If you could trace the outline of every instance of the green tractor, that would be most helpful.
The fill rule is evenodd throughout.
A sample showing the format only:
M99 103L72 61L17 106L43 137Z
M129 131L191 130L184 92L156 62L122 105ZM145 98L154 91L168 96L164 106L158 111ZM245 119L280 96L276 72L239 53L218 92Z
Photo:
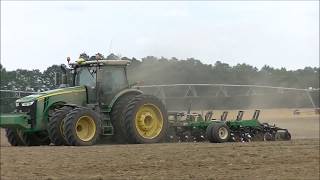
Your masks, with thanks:
M162 102L154 96L142 94L144 93L137 89L131 88L128 82L126 68L130 61L126 60L113 60L102 58L98 55L93 58L89 58L86 54L81 54L79 60L74 63L69 64L70 58L68 58L69 69L63 66L62 80L63 88L48 91L24 97L16 101L16 109L14 113L0 115L0 127L5 128L7 137L10 144L14 146L26 146L47 145L51 144L58 145L86 146L98 143L105 139L110 140L116 143L155 143L160 142L165 138L168 124L166 108ZM72 85L68 88L67 84L68 70L72 80Z

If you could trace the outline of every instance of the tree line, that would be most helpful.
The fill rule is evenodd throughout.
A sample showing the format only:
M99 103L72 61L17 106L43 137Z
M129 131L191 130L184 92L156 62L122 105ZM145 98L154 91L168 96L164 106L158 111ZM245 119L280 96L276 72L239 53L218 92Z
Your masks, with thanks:
M135 58L123 58L131 61L131 63L128 67L128 78L130 83L142 80L145 85L152 84L232 84L246 84L261 85L276 86L307 89L311 87L316 89L319 88L319 67L306 67L302 69L292 70L288 70L285 68L276 68L266 65L259 69L258 68L248 64L242 63L232 66L226 63L217 60L214 64L203 64L200 59L190 58L182 60L173 57L171 58L148 56L138 60ZM60 65L52 65L42 72L38 69L29 70L23 69L19 69L11 71L7 71L0 63L1 77L1 84L0 89L10 90L33 91L43 91L56 88L55 85L55 73L61 72ZM313 97L317 100L318 93ZM0 104L3 105L4 101L3 99Z

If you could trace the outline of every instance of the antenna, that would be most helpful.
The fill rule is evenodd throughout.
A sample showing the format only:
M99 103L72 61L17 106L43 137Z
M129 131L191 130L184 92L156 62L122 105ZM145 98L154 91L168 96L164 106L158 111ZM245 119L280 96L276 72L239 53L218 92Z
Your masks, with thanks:
M122 57L120 53L119 53L115 56L119 56L118 57L120 61Z
M113 53L112 50L112 38L109 45L109 52L110 54Z

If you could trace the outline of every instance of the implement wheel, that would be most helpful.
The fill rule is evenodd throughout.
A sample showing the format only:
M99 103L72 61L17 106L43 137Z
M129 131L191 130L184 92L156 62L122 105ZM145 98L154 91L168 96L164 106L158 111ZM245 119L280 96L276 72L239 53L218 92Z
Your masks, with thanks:
M53 112L49 120L48 127L49 138L53 144L58 146L63 145L68 145L68 143L65 137L64 136L63 130L64 120L66 116L72 108L73 107L65 106L63 107L58 109L57 111Z
M214 123L210 125L209 125L206 130L206 134L209 141L213 143L220 143L227 142L230 138L230 130L228 126L224 123Z
M124 119L126 131L129 143L156 143L162 141L166 136L168 123L167 116L167 112L163 104L157 97L149 95L138 95L133 98L129 103L126 109L125 114L125 119Z
M83 146L94 145L98 139L100 135L101 131L101 121L98 116L97 113L89 109L83 108L77 108L73 110L66 116L64 124L64 134L67 140L68 144L75 146Z
M275 140L278 141L287 141L291 140L291 134L287 131L285 132L277 132L275 135Z

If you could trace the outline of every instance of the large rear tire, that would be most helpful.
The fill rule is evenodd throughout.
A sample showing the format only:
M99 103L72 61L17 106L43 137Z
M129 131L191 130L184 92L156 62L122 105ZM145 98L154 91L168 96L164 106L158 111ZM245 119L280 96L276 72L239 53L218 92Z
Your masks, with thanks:
M72 107L66 106L63 107L58 109L54 112L52 114L49 120L48 127L48 131L49 137L50 139L53 144L59 146L64 145L68 145L68 143L65 137L64 138L63 128L64 120L66 116L72 109Z
M166 138L167 134L167 129L168 123L167 116L167 112L162 102L155 96L147 95L142 94L134 97L129 103L126 108L125 113L125 120L124 118L125 128L129 143L155 143L160 142Z
M139 95L136 91L135 93L132 93L124 95L117 100L112 108L111 115L111 121L113 125L114 129L114 133L113 140L118 143L127 143L127 139L128 139L127 135L125 131L125 128L124 123L125 125L124 118L124 111L126 108L130 100L134 98L132 97Z
M97 113L89 109L83 108L75 108L66 116L64 124L64 134L67 140L69 145L78 146L85 146L94 145L97 141L101 133L101 121Z

